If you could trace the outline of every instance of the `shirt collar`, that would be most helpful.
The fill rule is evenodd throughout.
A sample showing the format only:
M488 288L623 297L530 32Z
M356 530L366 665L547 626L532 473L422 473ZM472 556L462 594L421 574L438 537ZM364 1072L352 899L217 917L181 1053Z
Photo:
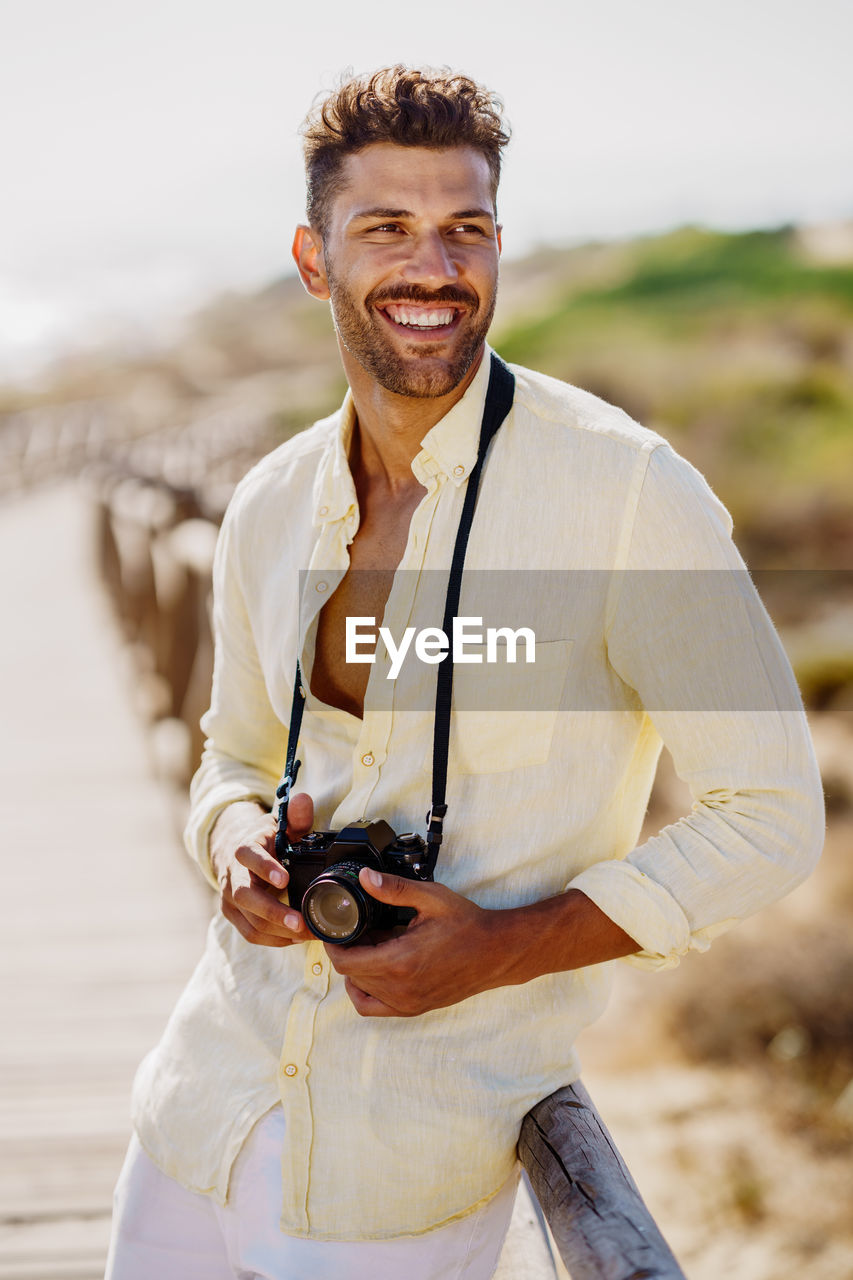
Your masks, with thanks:
M478 370L462 397L430 430L423 439L421 453L413 460L413 470L420 480L419 468L429 475L443 473L457 488L465 481L476 463L480 432L491 366L491 349L486 345Z
M458 487L466 480L476 462L480 430L490 372L491 348L486 344L478 370L460 400L430 429L421 442L421 450L412 463L412 471L422 483L428 477L442 475ZM313 522L316 528L357 513L357 496L348 461L348 452L356 417L352 394L348 390L342 406L333 420L334 425L329 447L325 450L316 475L313 494Z
M335 417L332 438L321 459L314 483L313 525L319 527L357 512L357 496L348 461L348 452L356 415L351 393L348 389L343 404Z

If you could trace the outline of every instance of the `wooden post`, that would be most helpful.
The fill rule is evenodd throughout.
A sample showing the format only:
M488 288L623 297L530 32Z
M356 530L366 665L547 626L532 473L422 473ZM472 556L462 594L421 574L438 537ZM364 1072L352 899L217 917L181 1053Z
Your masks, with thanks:
M686 1280L682 1272L647 1208L623 1160L582 1084L578 1082L554 1092L532 1108L523 1121L518 1147L519 1156L547 1220L561 1256L573 1280Z

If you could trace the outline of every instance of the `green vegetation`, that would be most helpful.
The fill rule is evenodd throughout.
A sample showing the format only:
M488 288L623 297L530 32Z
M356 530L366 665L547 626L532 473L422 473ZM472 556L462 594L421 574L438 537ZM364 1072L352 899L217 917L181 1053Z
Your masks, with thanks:
M621 246L617 278L605 271L597 285L582 271L560 270L562 280L534 318L507 326L497 344L505 356L593 390L666 436L707 475L735 516L742 544L764 563L787 564L796 548L796 563L849 563L853 530L853 264L830 265L811 259L801 234L789 228L732 235L687 227L665 236ZM844 548L821 537L821 526L830 516L836 526L843 516L849 526ZM769 551L767 530L773 531L774 553ZM575 250L579 263L586 250Z

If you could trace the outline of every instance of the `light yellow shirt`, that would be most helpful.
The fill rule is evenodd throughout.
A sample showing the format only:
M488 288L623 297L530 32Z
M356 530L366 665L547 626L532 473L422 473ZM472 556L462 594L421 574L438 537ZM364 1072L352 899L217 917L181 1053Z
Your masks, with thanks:
M588 393L517 367L515 402L490 451L470 538L460 613L516 626L537 617L535 665L457 665L445 835L435 878L490 909L527 904L574 886L582 890L642 946L636 962L662 968L791 888L812 869L823 840L821 787L798 694L777 640L730 539L730 520L701 477L660 438ZM232 1163L255 1120L280 1101L287 1119L282 1230L318 1238L381 1238L422 1232L464 1214L495 1193L512 1170L520 1119L537 1100L578 1076L574 1039L605 1008L613 965L599 965L489 992L413 1019L361 1019L319 942L279 949L253 946L217 913L204 954L159 1044L139 1069L134 1094L134 1121L145 1148L166 1173L225 1202ZM396 831L421 830L430 799L435 668L415 659L391 682L381 652L370 672L363 721L318 702L309 689L317 614L345 572L360 513L346 455L354 409L348 396L341 410L272 452L239 485L224 522L214 570L216 661L204 759L193 784L187 845L209 877L207 835L223 806L251 795L272 805L285 756L295 657L300 650L307 692L298 787L315 797L317 828L333 830L359 817L385 818ZM422 605L449 564L468 476L474 464L488 372L487 358L464 396L426 436L411 469L424 488L383 620L397 636L415 620L442 621ZM694 794L691 814L636 847L662 738ZM516 674L523 693L515 704L507 692Z

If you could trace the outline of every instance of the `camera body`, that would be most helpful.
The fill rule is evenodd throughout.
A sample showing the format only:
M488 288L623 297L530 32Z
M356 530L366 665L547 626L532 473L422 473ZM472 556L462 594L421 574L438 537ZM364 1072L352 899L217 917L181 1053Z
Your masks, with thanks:
M399 908L380 902L367 893L359 881L359 871L364 867L418 881L433 880L427 865L427 845L422 837L412 832L397 836L387 822L362 820L351 824L336 832L314 832L295 844L287 843L276 855L289 874L288 892L290 905L299 909L312 933L323 941L340 945L350 945L370 929L387 929L407 925L416 914L411 908Z

